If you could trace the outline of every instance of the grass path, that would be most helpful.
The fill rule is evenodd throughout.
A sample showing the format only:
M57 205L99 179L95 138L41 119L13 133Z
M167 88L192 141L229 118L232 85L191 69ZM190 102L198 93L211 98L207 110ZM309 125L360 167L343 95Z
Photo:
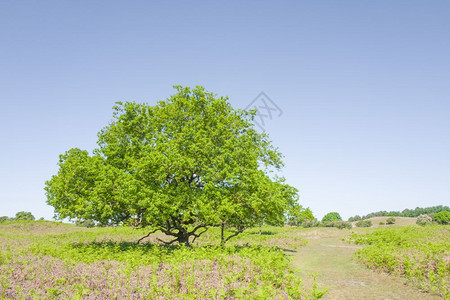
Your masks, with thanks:
M353 254L359 247L346 243L341 240L341 239L352 232L348 230L341 230L334 228L319 228L304 231L300 234L309 241L307 245L298 249L295 253L290 253L293 257L293 261L294 267L300 269L298 274L303 280L307 286L311 286L312 280L312 274L317 274L317 281L319 288L330 287L330 289L324 297L324 299L405 299L409 300L434 299L442 299L442 298L422 292L410 285L406 285L404 279L383 273L370 270L361 265L356 263L352 258Z

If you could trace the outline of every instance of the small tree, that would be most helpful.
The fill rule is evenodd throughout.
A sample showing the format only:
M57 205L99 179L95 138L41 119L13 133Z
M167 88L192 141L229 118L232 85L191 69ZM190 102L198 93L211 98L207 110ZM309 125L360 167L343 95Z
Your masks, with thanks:
M0 218L0 223L14 220L12 219L7 216L3 216L1 217Z
M450 224L450 211L442 211L434 214L434 219L433 219L436 223L445 225L446 224Z
M331 213L327 213L322 219L322 222L327 222L338 221L342 221L342 219L339 213L335 212L329 212Z
M288 211L287 221L288 225L293 226L301 226L305 224L311 225L316 219L313 214L310 208L305 208L300 205L296 203L295 205L291 206L289 210Z
M358 221L362 219L361 216L357 215L353 217L351 217L347 220L350 222Z
M279 222L284 216L295 191L281 180L270 178L269 173L282 167L281 155L271 143L267 135L256 131L253 120L256 111L233 110L227 99L207 92L201 86L194 89L177 87L177 93L165 101L161 101L154 106L129 102L116 104L113 121L98 134L98 147L91 155L86 151L75 148L60 156L58 174L46 183L47 203L55 208L55 217L96 221L100 225L130 225L138 227L152 227L153 231L159 230L174 238L168 244L176 242L189 245L211 226L220 226L222 230L222 243L249 227L266 222ZM223 235L226 228L236 231L227 237Z
M423 214L419 216L416 221L416 224L423 226L427 225L432 223L433 220L432 219L428 214Z
M29 212L21 211L22 212L17 212L15 216L15 220L20 221L31 220L35 220L35 217L31 214L33 213Z
M395 223L396 219L392 217L391 217L387 219L386 220L386 224L391 225Z

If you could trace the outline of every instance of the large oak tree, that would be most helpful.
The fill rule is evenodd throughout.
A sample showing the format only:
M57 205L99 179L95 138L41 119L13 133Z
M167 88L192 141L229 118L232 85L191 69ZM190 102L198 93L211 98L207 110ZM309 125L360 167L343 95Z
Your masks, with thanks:
M98 147L91 155L86 151L75 148L60 156L58 174L46 183L47 203L54 207L56 217L62 219L94 220L102 225L132 225L160 230L174 239L166 243L180 242L188 245L211 226L220 226L222 230L222 243L246 228L265 221L280 224L289 205L296 201L296 190L284 183L282 179L271 176L271 172L282 167L281 154L271 143L266 134L257 132L252 121L256 112L233 109L227 99L205 91L202 87L190 88L176 86L177 93L165 101L160 101L154 106L129 102L116 104L112 122L98 133ZM224 237L224 229L232 229L235 233Z

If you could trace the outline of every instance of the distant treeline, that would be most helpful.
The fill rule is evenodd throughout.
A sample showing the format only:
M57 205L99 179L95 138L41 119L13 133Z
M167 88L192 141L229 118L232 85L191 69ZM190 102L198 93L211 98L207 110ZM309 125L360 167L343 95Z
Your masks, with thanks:
M20 221L35 220L35 217L31 214L33 213L29 212L22 211L16 213L15 217L11 218L7 216L1 216L0 219L0 223L4 222L13 221ZM43 221L43 218L39 219L41 220L42 219Z
M423 208L417 207L414 209L406 209L402 211L381 211L370 213L364 216L357 215L348 219L349 223L350 222L367 219L374 217L386 216L405 217L417 217L423 214L432 214L437 213L443 211L450 211L450 207L440 205L438 206L427 207Z

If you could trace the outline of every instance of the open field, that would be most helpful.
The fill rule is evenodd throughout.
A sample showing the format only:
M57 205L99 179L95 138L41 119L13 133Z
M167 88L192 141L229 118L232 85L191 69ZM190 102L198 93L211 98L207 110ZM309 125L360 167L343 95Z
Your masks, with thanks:
M70 225L50 222L17 222L0 226L0 298L5 299L19 299L23 298L52 299L186 299L258 298L263 299L277 298L304 299L309 298L313 294L303 288L299 277L295 276L283 251L269 246L278 245L291 252L305 244L305 240L289 233L295 229L265 228L262 235L257 234L257 230L247 232L225 247L217 247L218 231L213 231L192 248L174 246L170 247L149 243L138 246L135 242L147 232L128 228L81 228ZM161 235L154 235L150 239L165 238Z
M217 299L318 299L328 287L323 299L441 299L445 293L445 282L441 281L436 290L425 284L420 285L412 276L404 276L405 272L393 272L380 266L371 265L371 258L384 254L396 256L387 245L377 256L371 255L372 247L363 245L370 241L376 246L378 230L393 233L396 237L392 240L405 241L394 234L401 234L401 230L426 231L415 235L408 235L416 253L422 253L423 235L430 236L428 243L438 242L434 256L424 256L421 262L434 264L436 256L447 260L447 269L440 267L444 279L448 281L448 226L428 227L390 227L385 229L357 228L350 230L340 230L336 228L284 228L264 226L261 236L256 228L247 231L229 242L226 247L217 246L219 239L219 230L212 228L190 248L174 246L161 246L156 243L156 238L166 238L161 234L153 234L140 245L135 242L147 233L145 230L122 227L110 228L86 228L54 222L39 221L35 222L14 222L0 224L0 299ZM348 242L350 234L357 244Z
M375 230L368 228L355 228L351 230L341 230L334 228L313 228L302 231L301 236L308 240L308 245L299 249L292 255L294 266L300 269L298 274L303 280L306 285L311 284L312 275L316 274L317 283L322 287L330 287L329 291L325 294L324 299L443 299L438 294L423 291L409 284L404 277L377 270L372 270L357 262L355 253L363 249L363 245L358 245L344 241L350 234L355 233L365 234Z

